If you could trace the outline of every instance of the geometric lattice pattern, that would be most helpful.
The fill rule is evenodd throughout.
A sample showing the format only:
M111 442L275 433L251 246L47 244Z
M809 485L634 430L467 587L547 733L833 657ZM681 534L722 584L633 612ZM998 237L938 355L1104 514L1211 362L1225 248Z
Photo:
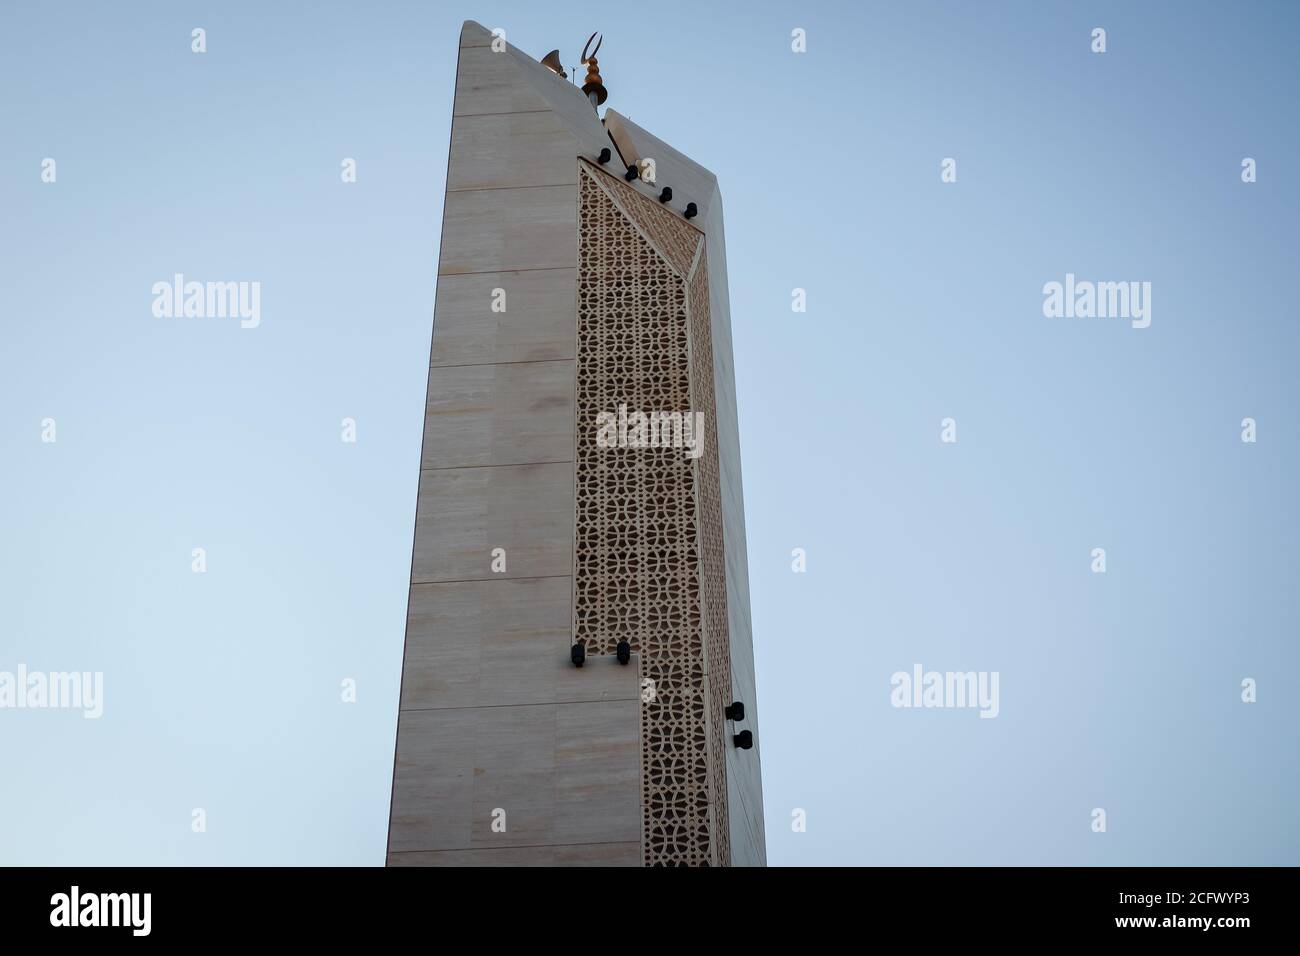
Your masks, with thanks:
M574 565L574 639L591 655L609 655L623 639L640 655L642 679L652 681L653 693L642 696L643 855L646 866L730 865L723 710L731 692L707 282L702 234L619 181L580 161L576 409L576 508ZM682 448L608 448L597 445L597 414L616 411L621 404L638 411L704 412L704 455L691 460Z
M670 265L680 278L685 279L691 275L696 256L702 244L702 233L613 177L601 177L610 185L616 204L633 222L654 248Z

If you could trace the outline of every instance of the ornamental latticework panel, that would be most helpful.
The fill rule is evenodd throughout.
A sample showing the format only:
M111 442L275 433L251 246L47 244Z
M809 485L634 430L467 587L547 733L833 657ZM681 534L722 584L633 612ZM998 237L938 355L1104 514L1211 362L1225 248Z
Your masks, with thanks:
M683 280L689 277L702 241L702 234L659 205L612 178L606 178L615 193L615 200L626 215L632 220L654 248Z
M730 858L727 820L723 707L731 693L707 286L699 232L613 178L580 163L576 405L577 419L574 579L574 637L590 655L610 655L624 639L641 658L643 852L646 865L728 865ZM694 460L680 447L602 447L597 441L599 413L617 413L620 406L638 412L703 412L705 452Z

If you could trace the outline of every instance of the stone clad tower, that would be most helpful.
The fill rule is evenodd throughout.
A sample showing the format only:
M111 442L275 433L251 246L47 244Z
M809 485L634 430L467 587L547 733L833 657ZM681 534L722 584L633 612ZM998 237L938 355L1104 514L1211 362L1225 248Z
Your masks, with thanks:
M575 83L467 21L461 33L434 319L389 829L388 865L764 865L765 848L745 536L721 201L713 175L615 111L596 112L606 93L593 61Z

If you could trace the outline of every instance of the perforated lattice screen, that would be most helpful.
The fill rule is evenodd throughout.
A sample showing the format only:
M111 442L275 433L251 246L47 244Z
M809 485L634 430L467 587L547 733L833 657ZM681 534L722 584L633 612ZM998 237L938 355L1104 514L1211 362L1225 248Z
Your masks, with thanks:
M730 699L731 685L707 277L700 233L620 182L581 163L578 293L575 591L575 640L585 642L588 655L613 654L623 639L640 655L642 678L653 681L653 695L642 694L643 851L646 865L728 865L729 859L723 708ZM692 460L681 447L608 448L597 443L597 415L624 407L643 412L702 412L704 453Z

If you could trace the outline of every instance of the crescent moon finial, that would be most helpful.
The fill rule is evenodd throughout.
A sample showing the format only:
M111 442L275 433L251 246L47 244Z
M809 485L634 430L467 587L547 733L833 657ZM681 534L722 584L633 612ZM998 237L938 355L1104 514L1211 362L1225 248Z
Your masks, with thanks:
M580 62L585 63L591 58L595 57L603 41L603 35L598 40L599 31L592 33L584 47ZM596 47L588 53L588 48L591 44L593 40L596 40Z

